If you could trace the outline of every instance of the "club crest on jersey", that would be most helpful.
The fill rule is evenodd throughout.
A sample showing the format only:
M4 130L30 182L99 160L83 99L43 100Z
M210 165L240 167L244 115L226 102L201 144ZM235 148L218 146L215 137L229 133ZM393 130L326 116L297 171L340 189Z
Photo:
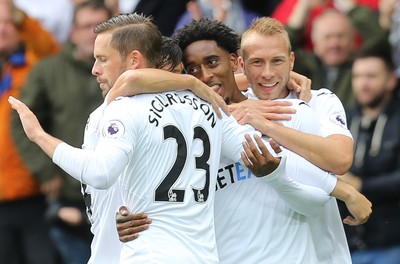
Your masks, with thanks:
M103 130L103 136L106 137L114 138L122 136L125 132L125 128L123 124L120 121L114 120L110 121L109 121L104 125Z
M332 115L330 118L331 121L336 124L342 127L346 127L346 121L344 116L338 114L336 115Z

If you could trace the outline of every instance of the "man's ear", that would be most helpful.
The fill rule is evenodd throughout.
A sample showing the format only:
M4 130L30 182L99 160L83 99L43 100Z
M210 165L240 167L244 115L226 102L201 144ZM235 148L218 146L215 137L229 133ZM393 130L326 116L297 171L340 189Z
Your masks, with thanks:
M390 73L389 78L387 84L388 88L391 92L396 89L397 85L398 85L398 81L399 81L397 76L395 72L394 71Z
M243 74L245 74L245 70L244 61L242 56L239 56L238 58L238 62L240 69Z
M143 68L144 66L144 58L142 54L137 50L133 50L129 55L129 66L133 69Z
M230 55L230 61L231 67L233 72L236 72L237 71L239 66L238 65L238 59L237 55L236 55L232 53Z
M290 70L292 71L294 66L295 56L294 52L290 52L289 61L290 59Z

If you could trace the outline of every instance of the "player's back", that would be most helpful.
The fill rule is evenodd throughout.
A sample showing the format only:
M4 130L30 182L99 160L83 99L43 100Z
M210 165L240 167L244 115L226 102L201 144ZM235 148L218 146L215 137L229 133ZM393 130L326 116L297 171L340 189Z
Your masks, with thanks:
M229 125L224 121L219 120L209 104L201 100L189 92L170 92L166 93L142 95L130 98L124 98L110 104L104 120L109 120L103 127L108 128L103 132L116 139L120 145L126 147L129 158L129 163L119 180L123 193L124 202L132 212L146 212L153 221L150 229L140 235L138 239L124 245L121 261L134 260L139 263L217 263L218 259L215 239L213 219L213 205L217 171L222 144L227 142ZM241 141L237 140L235 152L240 153Z

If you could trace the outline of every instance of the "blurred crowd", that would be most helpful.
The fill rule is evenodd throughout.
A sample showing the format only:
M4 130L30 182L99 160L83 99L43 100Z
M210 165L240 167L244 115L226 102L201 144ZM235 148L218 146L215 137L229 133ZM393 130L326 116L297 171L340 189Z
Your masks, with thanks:
M400 55L400 0L395 0L157 0L0 0L0 264L72 264L86 263L90 255L91 232L80 184L52 163L24 134L18 118L6 101L10 94L28 104L47 132L79 148L83 140L82 132L89 115L103 100L95 78L90 72L93 64L94 26L117 14L135 12L151 15L164 36L172 36L175 31L191 21L206 17L224 22L240 34L259 16L272 16L286 25L296 58L293 70L312 80L312 89L327 88L337 95L345 107L349 126L354 139L354 162L348 173L340 176L365 195L373 203L373 213L367 223L356 227L346 226L346 233L354 263L400 263L400 162L400 103L399 99ZM343 215L348 215L343 206Z

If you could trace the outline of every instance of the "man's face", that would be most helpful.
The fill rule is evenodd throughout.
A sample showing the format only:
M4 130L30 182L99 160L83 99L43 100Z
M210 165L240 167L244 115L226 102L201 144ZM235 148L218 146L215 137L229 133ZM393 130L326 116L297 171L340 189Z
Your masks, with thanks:
M367 58L356 59L353 65L352 72L352 88L358 103L362 106L375 107L380 104L387 94L391 92L395 84L395 77L393 72L389 72L385 66L384 62L380 58L374 57L369 57Z
M108 92L112 87L115 83L118 77L129 68L128 59L122 59L119 52L115 49L111 47L110 43L112 35L112 33L109 32L105 33L99 34L96 38L94 46L94 52L95 62L92 69L92 74L95 75L102 91L103 98Z
M187 46L183 53L183 61L186 72L196 77L209 86L214 88L214 90L226 100L232 97L233 89L237 89L234 77L234 73L237 68L237 57L234 55L220 48L214 40L202 40L194 42Z
M94 9L90 7L86 7L79 10L76 15L75 20L71 34L71 39L74 44L81 55L88 59L92 58L93 54L94 46L96 35L93 31L96 26L101 23L109 19L108 13L103 9Z
M325 65L333 67L334 66L338 66L348 60L353 50L354 39L352 27L351 23L344 17L338 14L328 14L322 17L314 24L312 36L314 52L321 60Z
M294 59L294 54L289 52L288 41L283 35L265 36L257 33L253 33L242 40L243 56L241 63L243 71L247 78L250 86L258 98L264 100L269 100L281 98L285 98L288 94L287 84L289 79L289 74L293 67Z
M10 54L15 51L18 47L20 40L19 33L17 29L12 20L12 16L10 6L7 2L3 1L4 2L0 2L0 57L4 57Z

